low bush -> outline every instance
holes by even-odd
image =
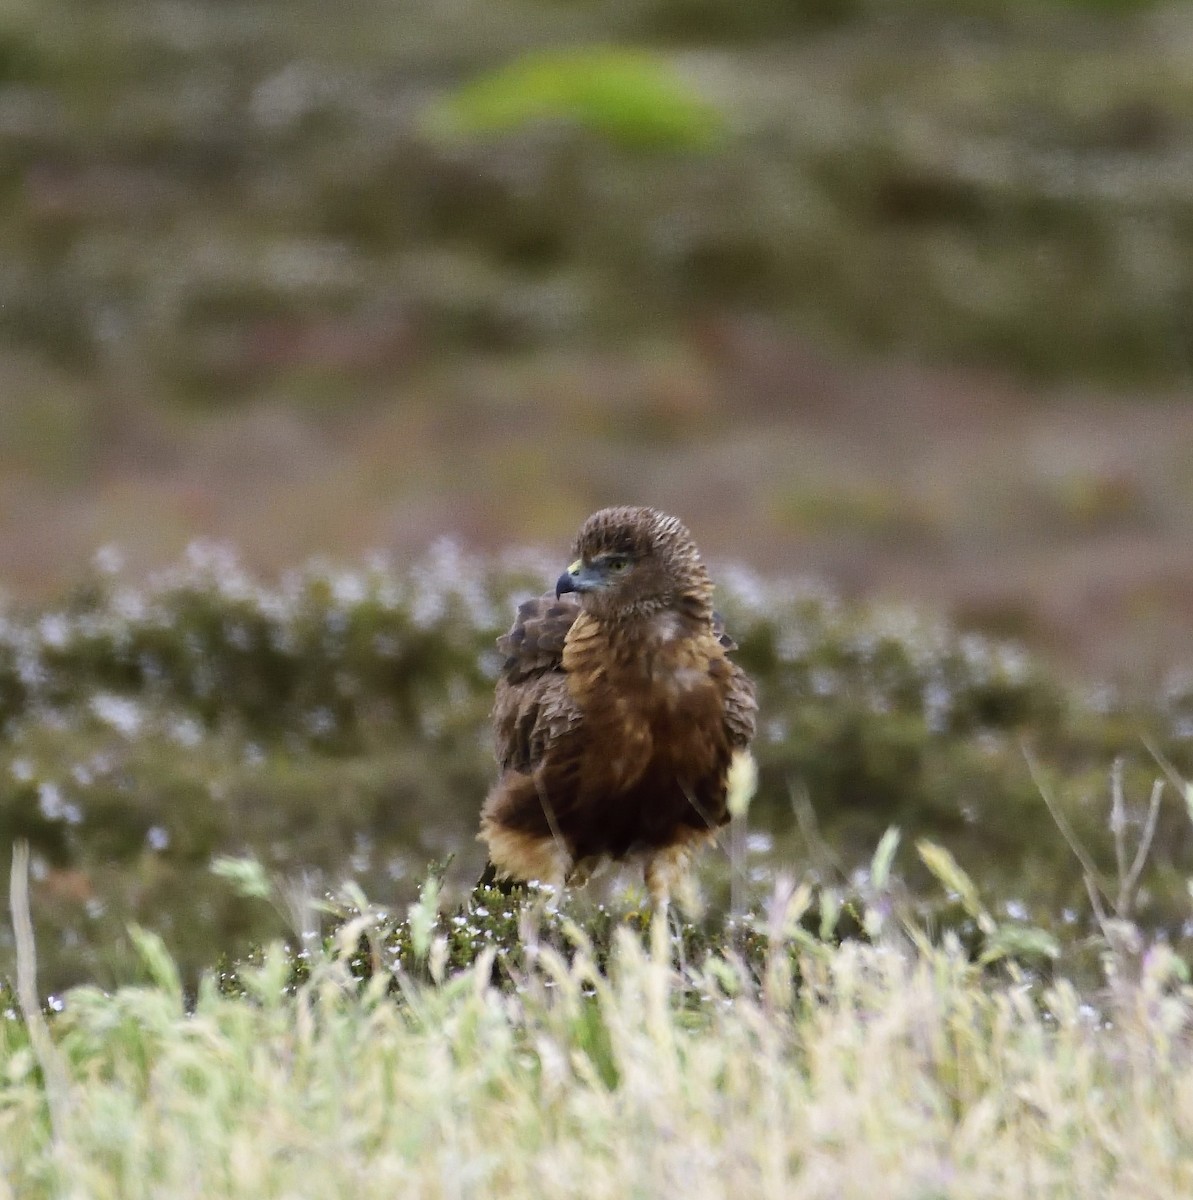
[[[507,627],[518,599],[546,586],[555,571],[534,562],[486,562],[443,544],[419,562],[346,568],[315,563],[270,585],[251,578],[227,551],[199,546],[176,568],[142,582],[102,569],[62,605],[6,614],[0,626],[0,842],[25,836],[34,846],[45,961],[51,985],[120,975],[119,934],[129,918],[159,928],[187,972],[277,932],[277,920],[264,906],[231,897],[208,874],[216,856],[249,853],[277,876],[318,879],[325,888],[354,877],[373,895],[408,899],[427,862],[456,855],[447,887],[467,890],[482,864],[475,817],[494,774],[485,721],[499,664],[493,639]],[[713,853],[705,861],[705,885],[716,908],[778,864],[846,885],[888,825],[945,842],[986,893],[1036,922],[1080,923],[1089,909],[1079,867],[1056,833],[1038,785],[1051,787],[1073,830],[1102,865],[1114,864],[1106,772],[1120,755],[1128,820],[1158,773],[1140,737],[1167,753],[1175,771],[1190,772],[1189,691],[1178,679],[1153,707],[1133,709],[1100,693],[1096,704],[1060,684],[1038,663],[1010,645],[955,632],[911,614],[843,605],[829,593],[724,569],[718,601],[760,691],[759,791],[732,854]],[[1180,937],[1189,828],[1179,803],[1164,804],[1140,921]],[[1024,745],[1035,753],[1039,779],[1028,770]],[[911,867],[912,887],[928,878]]]

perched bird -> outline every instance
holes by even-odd
[[[756,706],[752,682],[726,654],[735,648],[712,606],[712,583],[689,532],[676,518],[646,507],[613,507],[596,512],[582,525],[575,546],[575,560],[550,593],[520,605],[512,630],[497,641],[505,659],[497,685],[492,720],[501,774],[482,807],[480,838],[488,845],[491,877],[564,885],[583,881],[605,861],[640,860],[655,908],[663,907],[689,860],[729,819],[726,793],[732,763],[747,752],[755,730]]]

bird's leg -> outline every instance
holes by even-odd
[[[554,889],[554,896],[549,906],[550,912],[556,912],[562,900],[564,887],[571,877],[575,863],[563,837],[555,817],[553,806],[545,788],[540,773],[536,771],[533,777],[534,785],[550,832],[554,869],[542,881]]]
[[[688,870],[692,855],[691,844],[682,844],[669,847],[654,854],[645,864],[645,880],[653,912],[668,918],[672,912],[671,901],[675,899],[678,906],[676,932],[680,929],[684,915],[691,917],[698,914],[702,907],[698,890]]]
[[[670,855],[661,852],[650,858],[646,864],[644,872],[646,885],[651,901],[652,913],[666,920],[669,908],[672,878],[674,865]]]
[[[577,888],[585,886],[591,878],[594,872],[594,863],[589,859],[577,863],[573,863],[566,874],[565,885],[571,888]]]

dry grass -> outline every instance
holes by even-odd
[[[765,919],[774,945],[757,976],[727,955],[677,968],[664,928],[656,926],[647,942],[622,929],[607,973],[596,969],[578,929],[573,963],[541,944],[512,992],[491,987],[491,958],[435,985],[404,984],[397,1004],[380,979],[361,993],[342,963],[317,955],[309,982],[294,991],[287,957],[277,950],[243,977],[247,995],[231,998],[208,980],[188,1012],[172,964],[151,935],[138,939],[154,985],[104,994],[90,988],[70,992],[54,1025],[56,1069],[66,1076],[51,1127],[45,1089],[23,1025],[10,1018],[0,1032],[0,1196],[175,1197],[536,1197],[622,1200],[629,1196],[869,1198],[1178,1197],[1193,1190],[1193,1058],[1189,1043],[1193,998],[1176,959],[1158,947],[1147,956],[1140,982],[1120,988],[1104,1015],[1062,980],[1045,991],[1013,973],[994,978],[951,947],[906,941],[826,948],[801,937],[793,920],[805,895],[779,887]]]

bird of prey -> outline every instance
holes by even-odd
[[[728,821],[727,790],[732,765],[747,754],[755,729],[756,706],[752,682],[727,655],[735,646],[712,607],[712,583],[690,534],[678,519],[647,507],[615,507],[595,512],[581,527],[575,545],[575,560],[549,593],[520,605],[512,630],[497,641],[504,656],[492,717],[500,775],[482,806],[480,837],[488,846],[491,877],[561,885],[584,882],[594,868],[608,861],[640,861],[655,909],[665,907],[672,888],[695,853]]]

